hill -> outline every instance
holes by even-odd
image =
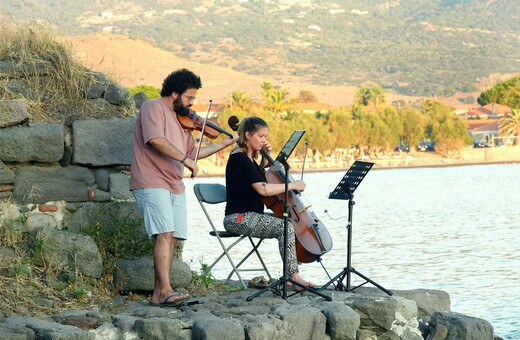
[[[96,2],[43,0],[28,5],[28,1],[13,0],[0,4],[0,9],[24,18],[32,17],[48,19],[66,35],[84,35],[96,32],[107,31],[136,39],[145,40],[180,57],[203,64],[217,66],[248,74],[269,77],[283,77],[314,85],[339,86],[379,85],[388,91],[417,96],[451,95],[457,91],[485,90],[478,85],[490,75],[514,74],[520,70],[520,19],[520,8],[517,0],[453,0],[433,1],[335,0],[321,1],[313,0],[231,1],[129,0],[109,0]]]
[[[357,87],[353,86],[322,86],[304,82],[294,77],[248,75],[225,67],[199,63],[178,57],[174,53],[160,49],[148,42],[108,33],[93,33],[88,35],[67,37],[79,57],[88,68],[105,73],[120,82],[123,86],[130,87],[142,84],[151,85],[160,88],[163,80],[168,73],[177,68],[184,67],[188,68],[200,75],[203,81],[203,87],[198,94],[199,102],[204,103],[211,99],[217,103],[223,102],[232,91],[240,90],[248,93],[255,97],[260,98],[260,86],[263,81],[269,81],[290,91],[292,96],[297,96],[300,90],[307,90],[313,92],[320,102],[336,105],[348,105],[352,103]],[[412,102],[420,98],[393,94],[388,94],[388,101],[403,100],[407,102]]]

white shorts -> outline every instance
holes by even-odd
[[[187,219],[186,198],[185,193],[179,194],[171,194],[168,190],[160,188],[144,188],[142,189],[135,189],[132,191],[144,220],[146,231],[150,238],[154,238],[158,234],[172,232],[174,237],[180,240],[187,240]]]

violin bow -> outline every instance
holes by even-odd
[[[209,102],[206,114],[201,131],[201,135],[199,139],[199,143],[194,161],[197,162],[201,146],[203,138],[207,120],[208,118],[210,109],[212,104],[212,100],[209,100]]]
[[[306,148],[305,149],[304,158],[302,166],[301,180],[303,180],[304,169],[305,165],[306,158],[308,147],[308,141],[306,141],[305,144]]]
[[[204,120],[203,125],[201,130],[201,134],[199,140],[199,144],[196,153],[194,161],[196,163],[198,159],[203,138],[207,120],[208,118],[210,109],[212,104],[212,100],[210,99],[209,101],[205,119]],[[193,178],[193,172],[191,175],[191,178]]]

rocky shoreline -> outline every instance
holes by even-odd
[[[95,307],[90,310],[65,311],[42,319],[24,316],[8,316],[0,321],[0,333],[3,339],[115,339],[251,339],[296,339],[300,340],[357,339],[392,339],[421,340],[466,339],[470,340],[501,339],[493,336],[493,328],[490,322],[450,311],[450,300],[447,293],[437,290],[396,290],[391,297],[375,288],[361,287],[352,292],[325,290],[321,292],[332,298],[330,302],[309,292],[299,293],[286,299],[267,291],[249,302],[245,299],[258,291],[252,288],[230,293],[215,291],[202,296],[191,297],[197,303],[176,308],[151,306],[147,301],[129,301],[123,296],[118,297],[114,302],[124,304],[124,311],[116,314],[103,313]]]

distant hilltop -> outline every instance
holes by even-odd
[[[59,7],[54,0],[42,0],[25,7],[20,0],[0,3],[0,10],[22,18],[42,18],[51,22],[65,35],[83,35],[95,32],[108,32],[146,41],[162,49],[172,52],[185,63],[193,62],[254,76],[263,76],[273,83],[304,83],[319,86],[380,86],[386,91],[412,96],[451,96],[458,92],[473,92],[485,90],[490,76],[516,73],[520,68],[519,52],[520,22],[515,16],[518,11],[517,0],[483,1],[478,0],[434,2],[425,0],[410,1],[362,2],[352,0],[321,2],[316,0],[298,1],[264,1],[188,2],[177,0],[150,4],[140,1],[125,1],[123,6],[111,2],[60,2]]]

